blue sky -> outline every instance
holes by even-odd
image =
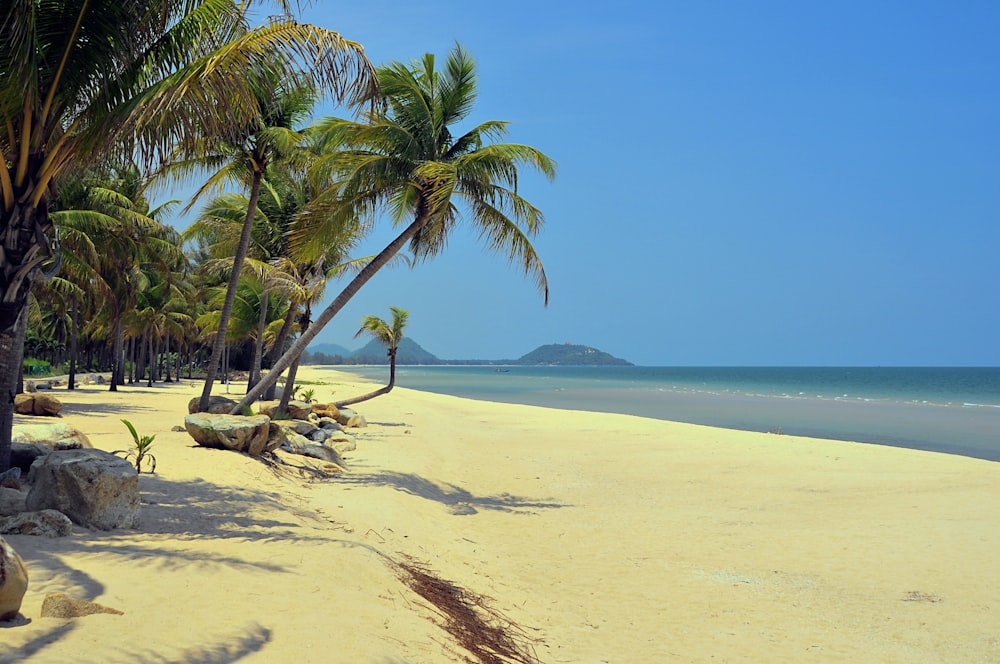
[[[481,92],[471,124],[490,118],[512,121],[509,141],[531,144],[557,160],[560,173],[553,184],[538,176],[524,177],[521,192],[545,212],[547,225],[535,242],[549,277],[552,298],[547,309],[530,281],[465,233],[456,233],[443,256],[417,267],[386,270],[375,277],[317,339],[357,347],[353,334],[365,313],[387,316],[390,304],[410,310],[409,335],[440,358],[515,358],[544,343],[584,343],[644,365],[1000,365],[1000,39],[1000,2],[619,2],[615,3],[411,1],[368,0],[364,3],[316,2],[303,18],[363,43],[372,62],[409,61],[428,51],[443,57],[457,39],[479,62]],[[392,237],[387,223],[366,247],[373,253]]]

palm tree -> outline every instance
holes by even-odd
[[[6,2],[0,12],[0,233],[0,392],[13,389],[20,367],[26,321],[23,314],[32,282],[47,262],[58,268],[59,235],[48,211],[57,194],[53,187],[60,173],[110,153],[137,154],[149,165],[178,144],[190,150],[201,135],[237,136],[261,116],[250,71],[291,78],[302,74],[303,63],[310,63],[309,76],[318,87],[341,99],[373,87],[371,68],[360,46],[333,32],[297,22],[288,12],[288,0],[279,3],[286,13],[271,18],[266,26],[250,27],[248,17],[255,0],[65,0],[61,2]],[[9,466],[10,435],[13,418],[13,400],[0,398],[0,472]]]
[[[397,224],[410,222],[396,238],[370,261],[304,332],[233,412],[253,403],[305,349],[311,341],[372,276],[408,244],[417,260],[431,257],[443,250],[449,233],[459,219],[458,203],[464,203],[470,219],[490,248],[504,253],[535,279],[547,302],[549,288],[541,262],[529,240],[542,226],[543,214],[517,193],[518,169],[521,165],[533,166],[551,179],[555,174],[555,162],[538,150],[522,144],[488,143],[506,134],[507,122],[487,121],[456,137],[451,126],[469,116],[476,97],[477,79],[474,59],[457,44],[446,59],[444,72],[437,72],[433,54],[408,66],[397,62],[377,69],[383,103],[367,114],[367,123],[331,118],[321,124],[330,144],[341,148],[319,163],[315,171],[337,174],[335,185],[313,203],[312,214],[304,215],[291,237],[294,246],[305,256],[323,251],[337,228],[352,220],[369,218],[386,207]]]
[[[334,403],[338,408],[368,400],[386,394],[393,389],[395,381],[396,357],[399,344],[403,337],[403,331],[408,321],[408,311],[395,307],[390,307],[392,318],[391,324],[374,315],[369,315],[364,318],[360,330],[356,333],[355,338],[367,333],[377,341],[386,347],[390,365],[390,376],[388,384],[384,387],[364,395]]]

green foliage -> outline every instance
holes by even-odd
[[[134,447],[128,450],[118,450],[111,453],[117,455],[121,454],[126,459],[133,459],[138,474],[142,472],[142,465],[144,460],[150,468],[150,473],[155,473],[156,461],[155,457],[148,452],[154,441],[155,436],[140,436],[133,425],[129,420],[124,419],[120,420],[125,424],[133,437]]]
[[[299,388],[297,391],[299,398],[303,401],[310,403],[314,401],[315,392],[315,388]]]

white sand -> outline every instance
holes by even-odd
[[[372,424],[358,431],[358,449],[346,455],[349,473],[330,480],[313,479],[292,467],[282,472],[235,453],[197,448],[186,433],[173,432],[201,384],[187,381],[179,385],[55,392],[66,404],[64,419],[85,431],[96,447],[111,451],[131,441],[120,419],[128,417],[142,434],[156,434],[157,474],[140,476],[144,503],[140,530],[103,532],[78,529],[68,538],[7,537],[29,566],[30,584],[19,621],[0,629],[0,662],[454,662],[467,655],[441,627],[438,615],[400,580],[396,563],[414,559],[460,587],[492,598],[492,605],[523,628],[542,662],[699,662],[703,661],[1000,662],[1000,463],[886,447],[731,431],[638,418],[479,402],[401,389],[355,407]],[[40,618],[41,603],[48,592],[63,592],[125,611],[70,620]],[[351,376],[304,368],[300,377],[337,382],[314,388],[321,402],[369,390]]]

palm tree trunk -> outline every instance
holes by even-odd
[[[388,393],[393,389],[395,381],[395,377],[396,359],[395,352],[390,352],[390,376],[389,383],[384,387],[377,390],[358,397],[351,398],[346,400],[334,402],[334,405],[338,408],[340,408],[362,402]]]
[[[297,315],[297,306],[293,303],[289,303],[289,308],[282,327],[277,336],[269,358],[272,366],[278,358],[279,359],[283,353],[283,349],[293,324]],[[275,383],[272,383],[270,387],[264,392],[264,400],[274,400]]]
[[[252,389],[248,392],[239,404],[231,410],[231,414],[237,414],[255,402],[265,390],[275,383],[282,372],[291,365],[325,326],[382,267],[388,263],[430,220],[429,215],[421,215],[362,269],[343,290],[321,313],[313,324],[309,326],[275,364],[269,373]]]
[[[149,334],[148,344],[149,356],[149,376],[147,384],[147,387],[152,387],[154,378],[155,364],[156,366],[154,351],[154,344],[153,335]]]
[[[14,409],[14,398],[18,390],[18,383],[21,379],[21,368],[23,364],[24,341],[27,322],[27,303],[25,302],[21,309],[20,315],[12,321],[13,325],[0,331],[0,472],[4,472],[10,468],[11,443]]]
[[[234,257],[232,270],[220,318],[219,325],[213,345],[212,354],[208,365],[206,378],[198,409],[200,411],[207,411],[213,386],[217,373],[217,368],[221,358],[226,339],[226,334],[236,295],[242,267],[248,252],[254,218],[260,191],[262,176],[261,171],[254,171],[250,199],[238,247]]]
[[[78,350],[78,300],[74,294],[71,299],[70,342],[69,373],[67,390],[75,390],[75,381]]]
[[[111,377],[109,391],[118,391],[116,386],[120,383],[124,383],[124,344],[122,324],[120,315],[115,314],[114,333],[112,356],[112,364]]]
[[[257,337],[254,346],[254,353],[248,383],[248,390],[252,388],[260,379],[262,368],[264,340],[264,336],[267,324],[267,320],[269,296],[267,286],[264,284],[261,296],[260,309],[260,314],[257,329]]]
[[[169,326],[165,326],[165,353],[164,357],[165,367],[165,382],[168,383],[173,382],[171,378],[171,366],[170,343]]]

